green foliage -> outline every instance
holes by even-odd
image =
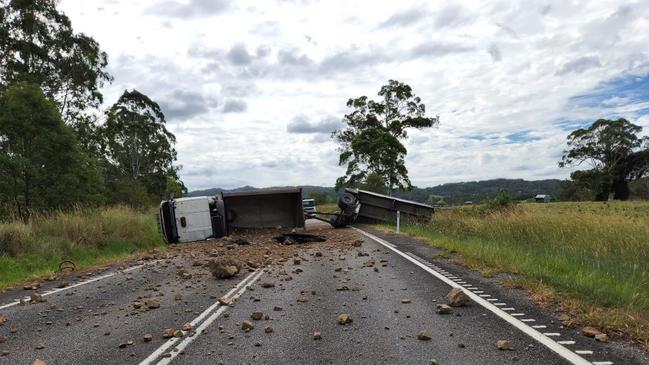
[[[619,330],[624,331],[649,345],[649,334],[646,321],[643,329],[639,327],[638,313],[644,313],[644,319],[649,318],[649,202],[606,202],[537,204],[533,203],[517,205],[517,209],[500,211],[485,215],[478,212],[472,207],[459,207],[436,211],[430,224],[411,226],[402,226],[402,231],[417,237],[423,237],[433,245],[459,254],[458,260],[468,266],[486,273],[512,273],[529,283],[549,286],[556,291],[583,302],[585,307],[598,306],[621,312],[630,320],[629,326],[620,326]]]
[[[330,202],[329,194],[326,192],[311,192],[308,196],[309,199],[314,199],[316,203],[316,205],[322,205],[326,204]]]
[[[358,184],[358,188],[368,191],[375,192],[381,194],[387,194],[388,190],[385,179],[383,176],[375,172],[369,172],[363,181]]]
[[[500,210],[510,208],[513,204],[512,200],[506,191],[501,191],[497,196],[492,199],[488,200],[485,205],[488,210]]]
[[[54,274],[62,260],[67,259],[73,260],[79,269],[156,248],[163,248],[163,242],[158,232],[153,213],[138,211],[124,207],[117,206],[103,209],[76,209],[66,212],[56,212],[44,215],[35,215],[28,224],[18,222],[0,223],[0,265],[4,268],[0,272],[0,287],[37,276]]]
[[[426,198],[426,203],[430,205],[434,205],[443,206],[447,204],[444,196],[440,195],[433,194],[429,194],[427,200]]]
[[[38,84],[44,91],[47,97],[55,100],[65,121],[72,124],[85,109],[98,107],[102,100],[102,96],[99,90],[103,83],[111,81],[111,76],[104,70],[107,65],[107,54],[101,51],[97,42],[87,35],[74,33],[69,18],[56,9],[57,2],[53,0],[13,0],[0,3],[0,86],[22,81]]]
[[[39,86],[27,83],[17,83],[9,87],[0,97],[0,184],[4,193],[1,199],[13,201],[16,213],[23,219],[27,219],[32,209],[40,210],[49,208],[70,206],[76,203],[98,203],[101,199],[101,178],[88,159],[81,151],[72,129],[64,124],[58,112],[56,105],[45,97]]]
[[[423,129],[438,124],[438,118],[429,118],[425,116],[425,107],[420,98],[414,95],[410,86],[394,80],[389,80],[388,84],[383,86],[379,92],[380,101],[369,100],[367,96],[362,96],[355,99],[348,99],[347,106],[355,110],[344,117],[347,127],[333,133],[332,137],[340,144],[340,152],[339,165],[347,165],[346,175],[336,180],[336,191],[343,186],[355,186],[361,183],[367,178],[369,173],[373,173],[383,178],[385,184],[389,189],[398,188],[403,190],[409,189],[411,185],[405,165],[405,158],[407,151],[401,140],[407,139],[407,128]]]
[[[607,200],[611,194],[614,199],[626,200],[629,196],[628,179],[636,179],[645,176],[649,171],[649,137],[639,137],[638,134],[642,131],[641,127],[621,118],[617,120],[598,119],[590,127],[573,131],[567,138],[568,150],[564,151],[559,167],[568,167],[579,166],[586,163],[592,168],[573,177],[578,187],[594,191],[595,200]]]
[[[114,195],[117,201],[141,206],[143,201],[166,198],[166,194],[182,192],[184,186],[179,183],[177,176],[177,167],[173,165],[176,160],[176,152],[173,146],[176,137],[166,129],[164,116],[158,104],[137,90],[124,92],[117,102],[108,110],[106,122],[102,130],[104,141],[104,146],[110,164],[109,169],[110,177],[109,184],[113,187]]]

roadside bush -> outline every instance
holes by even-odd
[[[15,222],[13,223],[0,224],[0,254],[6,254],[12,256],[18,255],[23,249],[26,246],[33,240],[33,233],[30,225],[26,225],[19,222]]]
[[[39,275],[51,275],[57,268],[61,260],[68,259],[73,260],[78,268],[98,264],[155,248],[162,247],[162,239],[157,231],[157,225],[152,211],[142,212],[123,206],[96,209],[79,208],[68,212],[59,211],[51,214],[34,216],[30,223],[25,224],[19,221],[0,224],[0,287],[9,284]]]

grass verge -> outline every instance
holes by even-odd
[[[137,211],[126,207],[119,206],[99,209],[79,209],[69,212],[58,212],[43,216],[35,217],[28,225],[18,222],[0,223],[0,288],[33,278],[54,274],[62,260],[72,260],[78,269],[106,263],[155,248],[163,247],[163,240],[159,234],[153,213]]]
[[[576,322],[597,326],[612,334],[627,335],[649,350],[649,219],[647,203],[571,203],[556,204],[522,204],[512,209],[490,212],[478,207],[449,209],[436,213],[430,224],[402,227],[403,232],[423,239],[429,243],[460,255],[455,261],[488,275],[501,272],[518,274],[507,285],[526,288],[537,301],[569,313]]]

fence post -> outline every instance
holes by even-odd
[[[400,212],[401,211],[397,210],[396,215],[396,233],[400,233]]]

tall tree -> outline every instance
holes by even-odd
[[[56,0],[0,0],[0,86],[6,86],[14,82],[25,81],[40,85],[46,96],[56,101],[65,120],[69,125],[88,124],[89,120],[83,117],[83,111],[89,108],[95,108],[102,103],[102,95],[99,90],[103,83],[111,80],[111,76],[104,70],[107,65],[107,54],[101,51],[97,42],[92,38],[83,34],[74,33],[69,18],[56,9]]]
[[[597,200],[616,199],[626,200],[629,196],[629,190],[628,183],[629,179],[636,179],[645,176],[649,170],[649,137],[638,137],[643,128],[620,117],[616,120],[599,119],[587,128],[579,129],[574,131],[568,135],[567,140],[568,149],[564,151],[562,159],[559,163],[559,167],[572,167],[587,164],[592,168],[573,175],[580,185],[599,186],[595,195]]]
[[[414,128],[420,129],[434,126],[439,123],[438,117],[425,117],[425,107],[420,98],[414,95],[410,86],[395,80],[389,80],[388,84],[381,87],[378,95],[382,98],[378,101],[373,101],[364,96],[348,100],[347,106],[355,110],[343,117],[347,128],[333,132],[332,136],[340,145],[339,165],[347,165],[345,176],[338,178],[336,184],[337,189],[345,185],[354,186],[366,180],[370,172],[383,178],[384,184],[390,192],[395,188],[403,190],[409,189],[411,185],[405,165],[405,158],[407,151],[401,141],[407,138],[407,128]]]
[[[124,178],[128,178],[126,184],[133,184],[141,186],[150,198],[162,198],[167,190],[172,189],[168,180],[171,176],[182,191],[183,186],[177,175],[178,167],[174,165],[177,155],[173,146],[175,142],[175,136],[167,130],[165,118],[158,104],[145,95],[135,90],[130,91],[126,90],[119,99],[107,112],[107,119],[102,132],[104,138],[105,148],[109,161],[117,172],[110,178],[114,181],[119,181],[118,185],[124,186]],[[137,203],[141,203],[139,197]]]
[[[33,208],[42,209],[70,206],[76,203],[95,201],[99,198],[100,181],[98,175],[94,174],[87,159],[80,149],[74,133],[62,120],[55,104],[47,99],[38,85],[26,83],[16,83],[7,88],[0,96],[0,185],[12,200],[18,215],[27,220]]]

